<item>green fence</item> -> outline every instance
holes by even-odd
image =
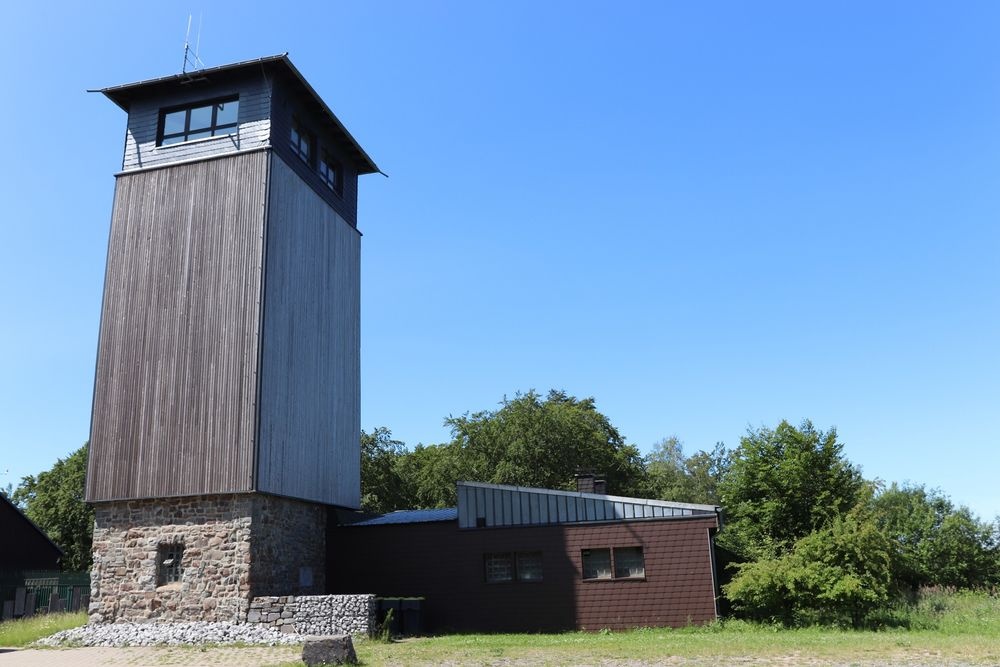
[[[90,583],[89,573],[50,571],[0,571],[0,619],[20,618],[48,612],[86,610],[89,603]]]

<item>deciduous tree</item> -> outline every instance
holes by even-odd
[[[88,445],[86,444],[65,459],[59,459],[50,470],[31,476],[24,477],[10,499],[24,510],[25,514],[55,542],[64,552],[62,564],[65,571],[84,571],[90,568],[94,512],[84,501]]]
[[[544,399],[533,391],[503,399],[500,408],[446,419],[453,433],[452,445],[456,448],[468,474],[479,481],[559,489],[572,487],[575,473],[582,468],[604,474],[611,492],[622,494],[635,493],[641,486],[645,471],[637,447],[628,444],[606,416],[598,411],[593,398],[578,399],[553,389]]]
[[[775,429],[763,428],[748,431],[730,457],[727,471],[719,487],[721,499],[729,518],[728,525],[720,534],[720,543],[739,554],[752,559],[782,556],[799,540],[814,531],[825,527],[855,506],[864,483],[859,470],[844,457],[834,428],[826,432],[815,429],[811,422],[805,420],[798,429],[783,420]]]

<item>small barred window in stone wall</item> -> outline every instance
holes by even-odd
[[[158,561],[158,585],[162,586],[167,584],[179,582],[181,578],[183,553],[184,549],[182,544],[162,544],[159,546]]]

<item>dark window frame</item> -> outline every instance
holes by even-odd
[[[632,546],[615,547],[612,549],[613,569],[613,578],[619,580],[638,580],[645,579],[645,557],[644,548],[640,545]],[[619,574],[619,558],[618,551],[637,551],[639,560],[641,564],[642,574],[638,574],[634,575],[630,574]]]
[[[585,582],[634,581],[645,581],[645,553],[643,545],[631,545],[627,546],[607,547],[594,547],[581,549],[581,579]],[[637,550],[642,564],[642,575],[619,575],[619,564],[615,553],[622,550]],[[608,560],[610,571],[610,576],[600,577],[586,577],[586,571],[585,560],[592,552],[608,552]]]
[[[316,134],[312,131],[296,117],[293,117],[291,125],[289,140],[289,144],[293,153],[306,164],[310,167],[314,167],[316,154]]]
[[[156,147],[172,146],[195,140],[214,138],[238,133],[239,125],[239,95],[231,95],[224,97],[210,99],[168,107],[161,108],[159,113]],[[191,115],[193,110],[205,107],[212,107],[212,116],[209,126],[191,131]],[[236,121],[228,123],[218,123],[218,106],[233,102],[237,103]],[[178,132],[166,133],[166,119],[168,115],[176,113],[184,110],[185,114],[184,130]],[[209,136],[190,139],[190,135],[196,133],[200,134],[209,131]]]
[[[539,550],[532,551],[514,551],[488,552],[483,554],[483,570],[485,583],[492,585],[524,583],[528,584],[544,582],[544,565],[543,552]],[[495,559],[501,559],[506,557],[511,577],[502,579],[491,577],[490,560]],[[538,558],[538,578],[526,578],[521,570],[526,568],[519,567],[519,561],[528,556]]]
[[[341,164],[327,148],[322,149],[320,158],[317,165],[317,172],[324,183],[327,187],[338,195],[342,195],[343,191],[343,168]]]
[[[159,545],[157,552],[157,586],[163,586],[178,583],[180,583],[183,573],[183,563],[184,545],[180,543],[165,543]]]

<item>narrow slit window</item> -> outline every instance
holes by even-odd
[[[342,192],[342,171],[339,163],[324,149],[322,158],[319,164],[319,174],[324,183],[332,190],[339,194]]]
[[[307,164],[312,166],[313,162],[313,148],[315,140],[313,134],[303,127],[303,126],[296,118],[292,124],[290,140],[291,147],[294,153]]]

